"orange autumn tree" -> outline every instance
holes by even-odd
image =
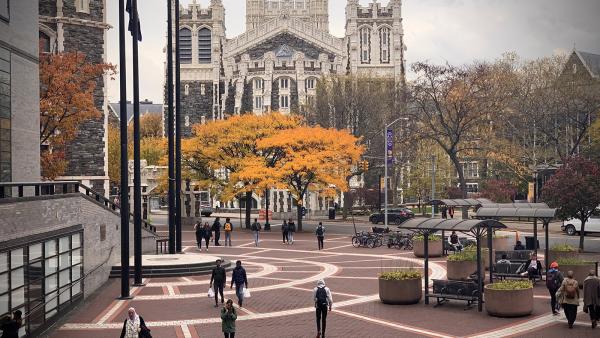
[[[364,150],[363,146],[359,144],[360,139],[354,136],[345,130],[327,129],[320,127],[306,127],[302,126],[289,131],[279,132],[258,142],[258,150],[268,150],[279,157],[275,165],[269,168],[264,168],[261,174],[277,181],[295,195],[300,205],[309,190],[318,191],[326,195],[335,195],[337,191],[347,191],[349,187],[346,179],[351,173],[353,166],[356,166]],[[297,210],[298,231],[302,231],[302,212],[299,206]]]
[[[275,113],[260,116],[248,114],[210,122],[202,125],[195,125],[193,129],[195,136],[182,142],[182,154],[183,164],[196,174],[194,179],[207,181],[221,191],[221,199],[225,201],[229,200],[244,193],[246,200],[246,227],[250,226],[252,192],[274,186],[276,182],[266,175],[266,168],[275,164],[279,157],[277,153],[278,149],[259,148],[257,144],[260,140],[274,135],[279,132],[289,134],[291,129],[298,127],[300,123],[299,118]]]
[[[40,54],[40,137],[42,176],[47,179],[53,179],[63,174],[67,167],[67,161],[65,157],[65,148],[69,141],[74,140],[81,125],[88,120],[102,118],[102,113],[95,107],[94,92],[98,83],[105,74],[114,74],[115,70],[114,66],[105,63],[91,64],[82,53]]]

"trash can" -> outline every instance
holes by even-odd
[[[266,222],[268,223],[265,223],[264,227],[264,231],[271,231],[270,223]]]
[[[539,241],[538,239],[535,247],[534,242],[534,237],[532,236],[527,236],[525,237],[526,241],[526,249],[529,250],[535,250],[539,249]]]
[[[336,215],[336,211],[334,207],[330,207],[328,210],[328,216],[330,217],[327,217],[331,220],[335,219]]]

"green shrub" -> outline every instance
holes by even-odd
[[[569,257],[562,257],[556,260],[559,265],[559,267],[563,265],[582,265],[593,264],[593,262],[587,261],[579,258]]]
[[[442,237],[438,235],[431,234],[428,236],[428,240],[431,241],[441,241],[442,239]],[[422,241],[424,240],[424,236],[422,234],[418,234],[413,237],[413,241]]]
[[[522,290],[532,288],[533,286],[532,282],[528,280],[503,280],[501,281],[495,282],[492,284],[487,284],[487,288],[495,290]]]
[[[576,252],[578,251],[576,247],[570,245],[565,243],[566,244],[557,244],[551,247],[552,252],[553,251],[564,252]]]
[[[472,244],[463,248],[463,251],[470,251],[475,252],[477,251],[477,247],[476,244]],[[488,250],[488,248],[486,248],[482,247],[481,249],[482,253],[483,251],[487,252]]]
[[[473,262],[477,260],[476,250],[464,250],[466,251],[459,252],[452,255],[448,256],[448,261],[473,261]]]
[[[392,271],[384,272],[379,274],[379,278],[385,280],[404,280],[421,279],[422,275],[420,271],[414,270],[394,270],[396,271]]]

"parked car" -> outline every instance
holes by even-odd
[[[201,206],[201,215],[206,217],[210,217],[213,212],[214,214],[214,209],[212,207],[208,206]]]
[[[414,213],[410,209],[406,208],[395,208],[391,209],[388,209],[388,224],[394,224],[398,225],[406,220],[414,217]],[[385,221],[384,219],[385,215],[383,209],[382,211],[370,215],[369,220],[372,224],[384,223]]]
[[[561,230],[565,232],[569,235],[572,236],[580,233],[581,227],[581,221],[578,219],[571,219],[564,221],[562,227],[561,225]],[[600,214],[594,213],[588,220],[585,225],[585,233],[600,233]]]

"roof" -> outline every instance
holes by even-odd
[[[478,218],[494,218],[498,219],[504,217],[516,217],[539,218],[546,218],[550,219],[555,217],[556,209],[546,207],[544,208],[534,208],[530,207],[516,208],[501,208],[487,207],[485,206],[478,209],[476,216]]]
[[[146,101],[140,101],[140,117],[149,114],[158,114],[163,115],[163,104],[153,104],[152,101]],[[109,110],[120,120],[120,103],[119,102],[115,103],[109,103]],[[128,124],[133,116],[133,104],[129,101],[127,101],[127,118]]]
[[[600,76],[600,55],[596,54],[588,53],[589,52],[576,51],[577,54],[581,60],[588,69],[590,72],[592,76],[596,77]]]
[[[467,206],[469,207],[474,206],[478,206],[484,204],[492,204],[493,202],[489,200],[484,198],[479,198],[481,199],[450,199],[432,200],[431,199],[430,204],[434,205],[461,206]]]
[[[412,218],[397,226],[402,229],[423,230],[432,230],[463,231],[461,232],[470,231],[479,226],[486,227],[490,226],[493,228],[507,228],[504,224],[498,221],[489,219],[488,220],[472,219],[463,220],[461,219],[449,219],[427,218]]]
[[[521,203],[485,203],[480,206],[483,208],[515,208],[520,209],[524,208],[545,209],[549,208],[549,206],[545,203],[528,203],[525,202]]]

